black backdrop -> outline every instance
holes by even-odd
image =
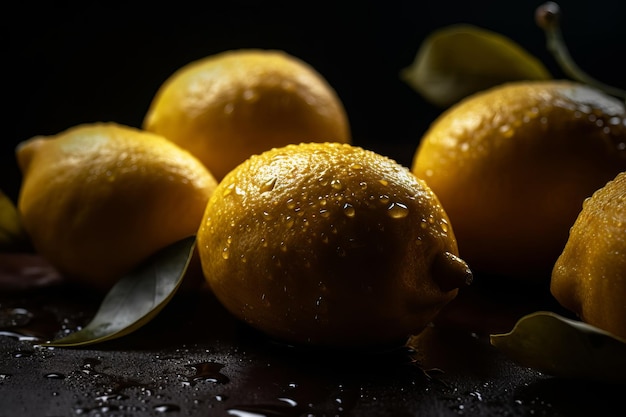
[[[482,0],[454,1],[338,1],[333,3],[284,1],[185,2],[181,0],[170,2],[128,2],[123,5],[105,1],[36,5],[29,2],[15,3],[12,11],[4,10],[3,21],[5,90],[3,111],[4,119],[0,153],[0,188],[13,198],[17,196],[20,177],[14,158],[16,144],[35,135],[57,133],[80,122],[113,121],[138,127],[157,88],[175,70],[193,60],[227,49],[253,47],[282,49],[307,61],[323,74],[338,92],[349,114],[355,143],[384,153],[386,148],[401,145],[413,150],[421,135],[440,110],[432,107],[398,77],[399,71],[411,63],[423,38],[433,30],[453,23],[470,23],[508,36],[544,62],[557,78],[563,76],[546,50],[544,35],[534,22],[534,11],[543,1],[509,1]],[[579,66],[606,82],[626,88],[626,45],[626,3],[622,0],[561,0],[564,36]],[[412,156],[409,151],[395,158],[408,165]]]

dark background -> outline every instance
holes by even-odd
[[[251,1],[233,0],[229,2],[128,2],[124,5],[102,1],[86,1],[74,4],[55,2],[34,6],[29,2],[13,3],[11,12],[4,11],[3,37],[6,41],[2,60],[5,74],[4,117],[0,154],[0,188],[13,199],[17,198],[20,176],[14,157],[15,144],[36,135],[54,134],[82,122],[111,121],[139,127],[153,95],[164,80],[177,69],[193,60],[228,49],[251,47],[282,49],[312,64],[338,92],[349,114],[355,144],[384,152],[400,145],[409,151],[391,156],[408,165],[421,135],[440,111],[430,105],[398,77],[399,71],[411,63],[423,39],[433,30],[450,24],[470,23],[508,36],[543,61],[557,78],[563,76],[546,49],[544,34],[534,23],[534,11],[543,1],[497,1],[493,0],[453,1],[377,1],[341,2]],[[626,2],[619,0],[561,0],[564,36],[574,57],[584,70],[610,84],[626,88],[624,57],[626,53]]]

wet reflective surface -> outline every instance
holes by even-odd
[[[549,416],[623,415],[620,394],[625,386],[558,379],[516,365],[489,344],[488,334],[509,331],[517,318],[542,308],[565,314],[542,288],[510,288],[476,277],[474,284],[459,295],[429,328],[410,341],[412,348],[398,347],[382,352],[333,352],[287,346],[267,338],[236,321],[207,292],[187,290],[178,294],[154,320],[136,332],[123,338],[83,348],[46,348],[37,343],[64,335],[87,323],[99,305],[100,296],[61,282],[0,292],[0,416],[206,416],[272,417],[313,416]]]

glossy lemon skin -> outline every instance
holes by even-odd
[[[626,180],[626,171],[621,173],[586,200],[580,213],[570,232],[566,246],[554,266],[551,281],[551,292],[562,305],[579,315],[582,320],[612,333],[626,340]]]
[[[552,80],[508,83],[471,96],[443,113],[430,127],[420,142],[413,159],[412,170],[417,176],[425,180],[437,195],[453,223],[460,251],[473,270],[499,277],[513,277],[528,281],[549,281],[551,270],[567,239],[569,230],[578,215],[583,201],[620,171],[626,170],[626,112],[623,103],[587,86],[573,82]]]
[[[223,52],[189,63],[170,76],[158,90],[144,119],[143,126],[146,130],[161,134],[197,156],[220,181],[228,172],[250,156],[272,148],[303,141],[334,141],[344,143],[351,142],[350,126],[346,111],[337,93],[323,76],[309,64],[283,51],[259,49],[238,49]]]
[[[403,342],[413,333],[418,333],[457,294],[458,288],[472,277],[469,268],[458,256],[454,234],[445,213],[434,194],[405,168],[385,157],[352,145],[332,143],[304,143],[274,149],[250,158],[232,171],[224,178],[209,201],[198,236],[198,247],[205,277],[214,294],[235,316],[275,338],[290,343],[342,347],[379,346]]]
[[[23,174],[23,180],[18,199],[18,208],[25,228],[36,250],[68,278],[99,289],[108,289],[124,274],[161,248],[178,240],[196,233],[207,201],[217,184],[210,172],[192,155],[160,136],[130,127],[113,123],[92,123],[73,127],[56,135],[35,137],[21,144],[17,150],[17,158]]]

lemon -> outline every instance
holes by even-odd
[[[433,192],[405,168],[389,158],[350,144],[326,143],[301,143],[273,149],[251,157],[230,172],[220,183],[208,203],[198,235],[198,249],[204,275],[215,296],[238,318],[276,339],[290,343],[331,347],[385,346],[403,342],[412,334],[420,332],[457,293],[458,288],[471,280],[471,271],[459,256],[453,230],[446,214]]]
[[[626,292],[626,171],[619,174],[585,201],[580,213],[571,229],[568,240],[553,269],[551,280],[551,291],[555,298],[565,307],[579,315],[583,321],[608,331],[626,340],[626,303],[624,299]]]
[[[348,117],[339,96],[322,75],[307,63],[283,51],[258,49],[236,49],[212,55],[185,65],[169,77],[158,90],[151,103],[143,123],[143,128],[164,136],[192,153],[202,161],[218,180],[250,156],[272,148],[303,141],[332,141],[349,143],[351,139]]]
[[[18,208],[24,227],[37,251],[62,273],[75,281],[100,289],[108,289],[124,274],[161,248],[196,233],[209,197],[217,184],[211,173],[191,154],[160,136],[127,126],[110,123],[95,123],[76,126],[56,135],[34,137],[20,144],[16,152],[23,179],[18,200]]]
[[[583,84],[567,81],[554,80],[512,82],[473,95],[447,110],[436,119],[422,137],[414,156],[412,170],[417,176],[425,180],[441,201],[454,227],[460,251],[474,272],[517,278],[529,281],[548,282],[552,268],[568,237],[568,232],[579,212],[583,201],[620,171],[626,170],[626,110],[620,101]]]

